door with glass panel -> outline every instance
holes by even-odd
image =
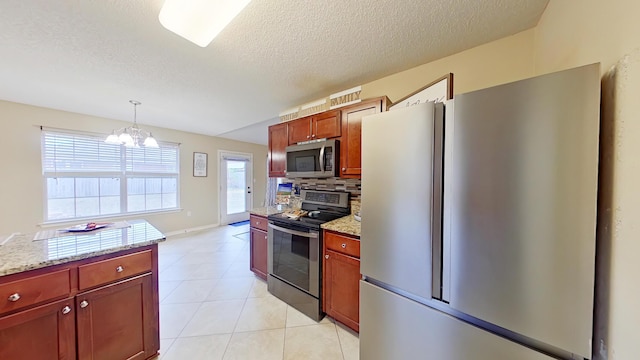
[[[252,154],[229,152],[220,152],[220,183],[221,187],[220,196],[220,203],[221,225],[249,220],[249,211],[252,206],[253,185],[252,168]]]

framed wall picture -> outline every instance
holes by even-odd
[[[431,101],[442,102],[453,98],[453,74],[450,73],[439,78],[422,88],[416,91],[393,103],[389,108],[389,110],[394,110],[419,104]]]
[[[207,153],[194,152],[193,157],[193,177],[207,177],[207,172],[208,158]]]

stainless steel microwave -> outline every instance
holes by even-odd
[[[339,176],[338,170],[339,168],[339,140],[324,140],[315,142],[288,146],[286,149],[286,177],[291,178],[304,177],[319,178]]]

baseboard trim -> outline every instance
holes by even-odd
[[[174,236],[188,233],[192,232],[205,230],[218,227],[220,225],[217,223],[213,224],[190,228],[174,231],[165,233],[166,238],[167,237]]]

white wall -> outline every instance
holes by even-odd
[[[0,162],[3,174],[0,192],[1,205],[0,210],[0,235],[8,235],[14,232],[30,233],[38,230],[38,224],[43,223],[43,181],[41,163],[40,126],[109,134],[112,129],[130,125],[130,122],[125,122],[15,103],[0,100],[0,125],[3,133],[0,143]],[[182,211],[143,216],[165,233],[210,225],[219,223],[219,213],[218,150],[225,150],[252,153],[254,162],[253,175],[256,180],[254,187],[254,206],[259,206],[264,202],[266,186],[266,164],[267,150],[266,146],[160,128],[156,128],[140,125],[144,128],[151,130],[156,138],[160,140],[180,143],[180,190]],[[192,177],[193,152],[208,152],[208,177]],[[191,216],[187,216],[187,211],[191,211]]]

